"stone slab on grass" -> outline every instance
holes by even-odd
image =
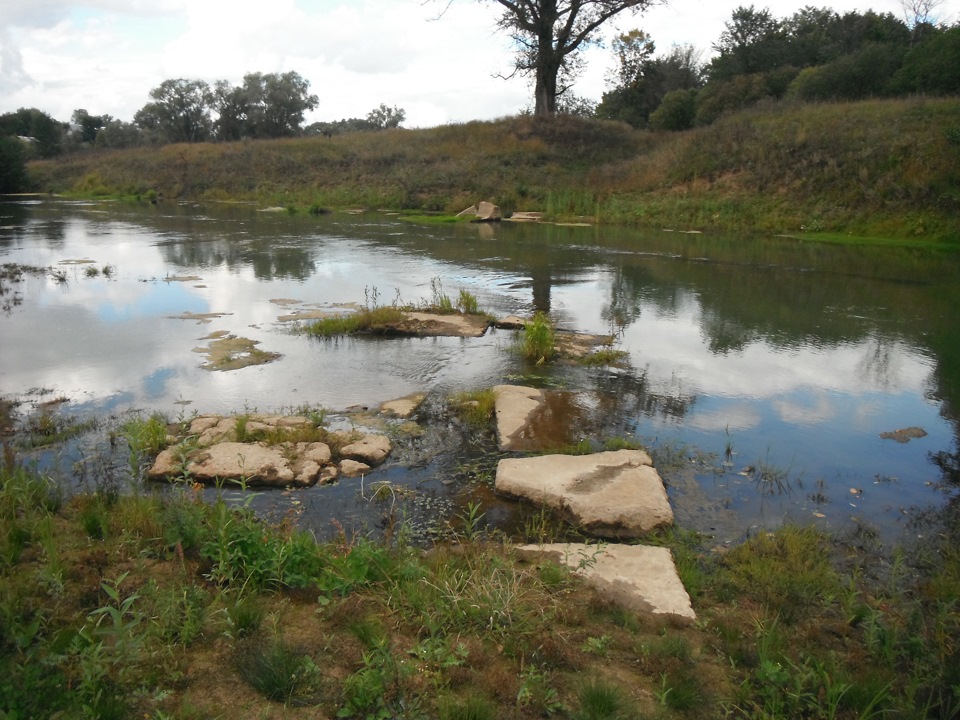
[[[528,500],[560,511],[585,531],[598,536],[624,539],[638,537],[656,528],[673,524],[673,513],[662,481],[646,452],[635,450],[619,450],[580,456],[556,455],[504,459],[499,462],[494,487],[499,493]]]
[[[535,561],[540,556],[566,566],[598,588],[603,595],[623,606],[644,614],[668,616],[688,621],[697,619],[689,597],[680,579],[669,548],[610,544],[609,545],[556,544],[518,546],[517,550],[524,558]]]

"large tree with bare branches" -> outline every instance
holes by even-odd
[[[569,88],[560,80],[575,67],[579,51],[596,40],[597,30],[606,22],[620,13],[642,11],[659,0],[481,0],[503,6],[498,27],[511,35],[516,45],[516,56],[512,75],[533,76],[535,83],[535,116],[553,115],[557,109],[557,98]]]

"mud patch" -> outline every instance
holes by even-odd
[[[205,354],[208,361],[201,366],[205,369],[215,371],[231,371],[255,365],[266,364],[282,357],[280,354],[264,351],[256,347],[260,342],[230,334],[226,334],[212,339],[208,346],[193,348],[194,352]]]

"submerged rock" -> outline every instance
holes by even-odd
[[[593,535],[615,538],[636,538],[656,528],[673,524],[673,513],[662,481],[646,452],[635,450],[620,450],[580,456],[552,455],[501,460],[497,468],[495,488],[499,493],[528,500],[554,509],[568,516],[571,521]]]
[[[914,427],[903,428],[893,431],[884,432],[880,433],[881,439],[891,439],[903,444],[907,443],[911,440],[925,437],[927,433],[923,428],[912,426]]]
[[[224,336],[210,339],[209,346],[193,348],[193,352],[205,354],[207,360],[201,367],[208,370],[217,371],[230,371],[271,362],[281,357],[278,353],[264,351],[256,347],[260,342],[228,334]]]
[[[407,397],[385,402],[381,405],[380,410],[382,413],[394,416],[400,418],[409,418],[420,406],[426,398],[426,393],[415,393]]]
[[[518,546],[517,551],[525,558],[534,560],[544,557],[568,567],[596,587],[609,599],[621,605],[647,615],[664,615],[688,621],[697,619],[689,597],[680,579],[669,549],[649,546],[560,544]]]
[[[516,451],[540,451],[554,449],[575,443],[581,432],[586,413],[580,402],[580,397],[574,392],[555,390],[543,390],[522,386],[500,385],[493,388],[495,395],[495,414],[499,446],[501,450]]]

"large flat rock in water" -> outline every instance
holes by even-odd
[[[392,324],[384,330],[398,334],[425,337],[444,336],[457,337],[480,337],[485,334],[490,323],[486,317],[481,315],[443,314],[424,312],[403,312],[403,320]]]
[[[658,527],[673,524],[673,513],[662,481],[646,452],[635,450],[620,450],[580,456],[552,455],[501,460],[497,468],[495,490],[500,493],[521,498],[559,510],[592,535],[616,538],[634,538]]]
[[[270,447],[256,443],[222,442],[191,453],[184,467],[180,454],[176,448],[169,448],[161,452],[148,473],[149,478],[157,479],[181,476],[185,471],[192,481],[203,483],[242,482],[251,486],[283,487],[294,486],[306,487],[315,484],[319,479],[323,465],[318,460],[329,459],[329,449],[323,443],[304,444],[305,450],[302,458],[295,462],[288,460],[282,446]]]
[[[518,546],[518,551],[525,558],[535,560],[539,557],[545,557],[570,568],[600,590],[605,596],[621,605],[645,614],[669,616],[690,621],[697,619],[689,597],[680,579],[670,552],[667,548],[620,545],[546,544]]]
[[[493,388],[495,395],[495,414],[499,448],[508,451],[540,451],[558,448],[573,443],[583,419],[584,409],[579,405],[576,394],[568,391],[546,390],[514,385],[498,385]]]

